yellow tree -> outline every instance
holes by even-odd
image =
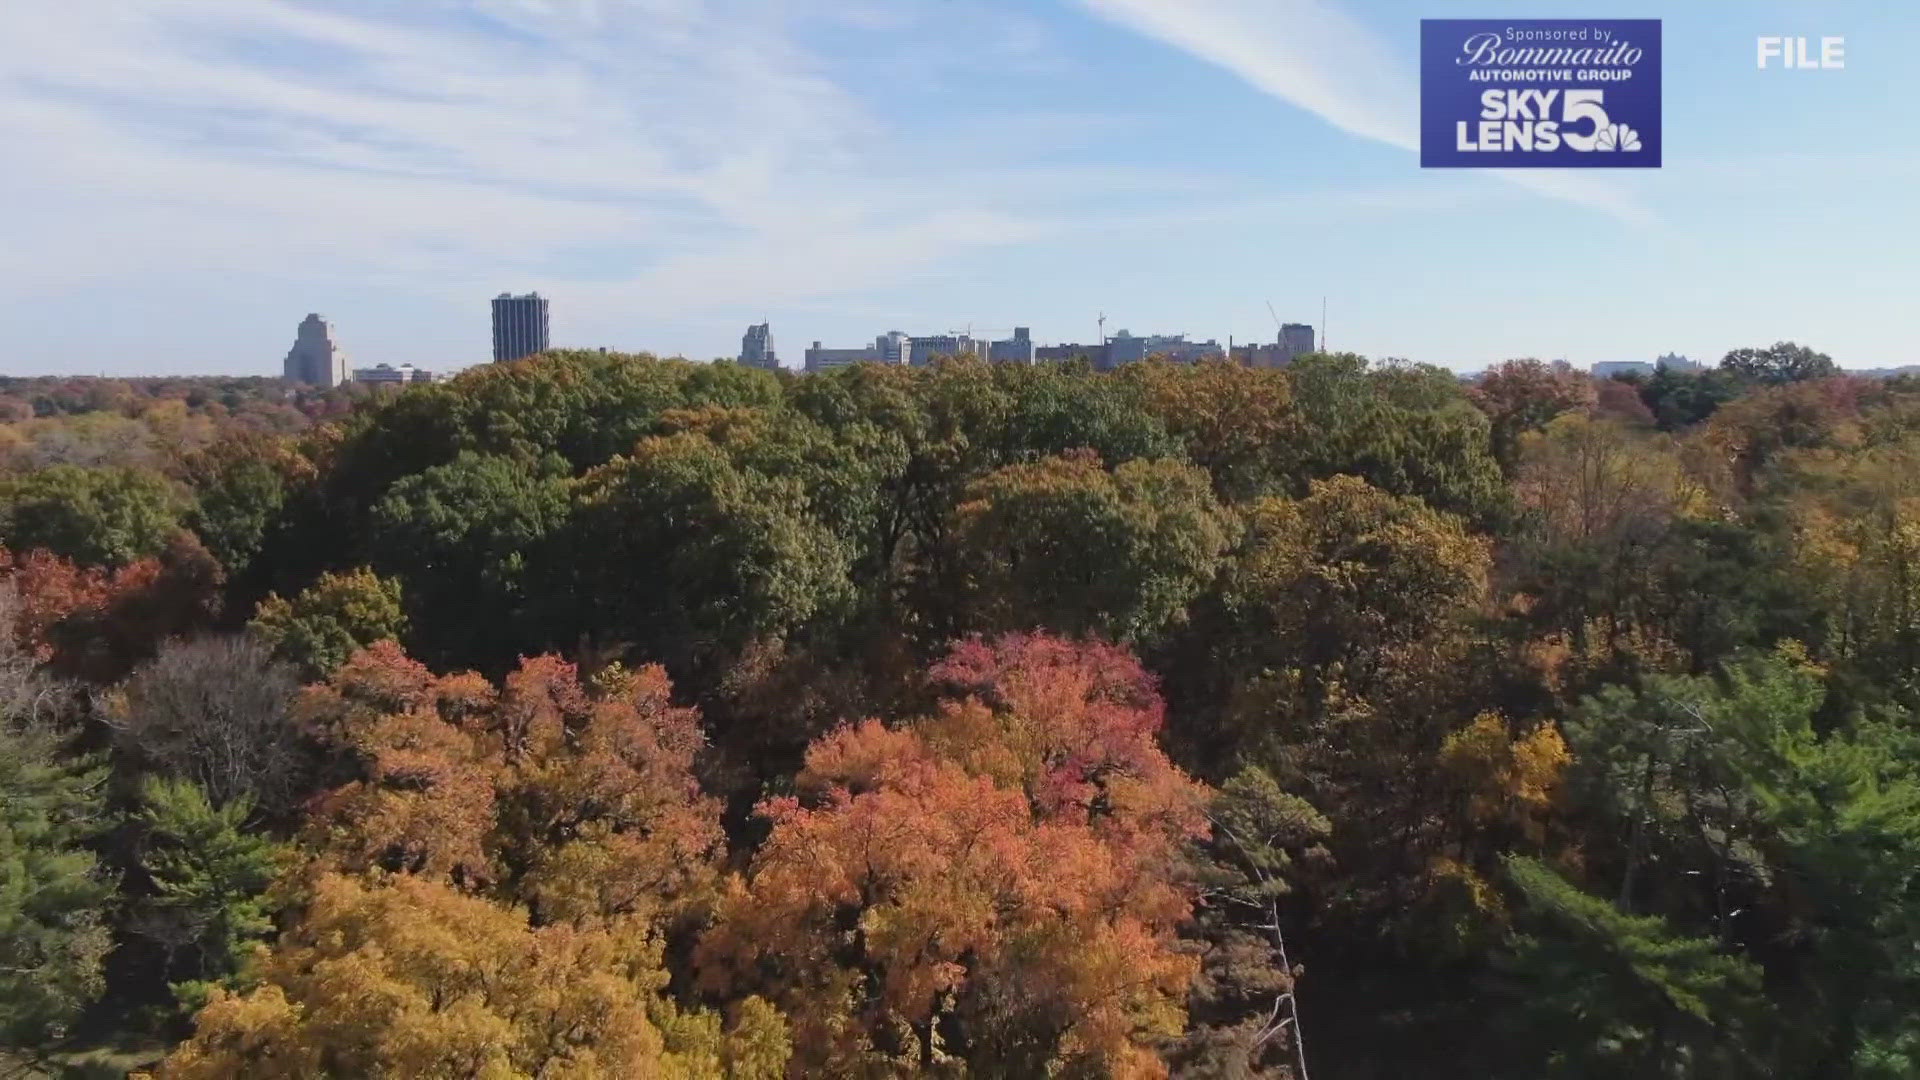
[[[159,1066],[159,1080],[212,1080],[231,1077],[406,1076],[631,1078],[778,1077],[784,1067],[784,1022],[761,1002],[743,1005],[730,1032],[709,1014],[683,1014],[660,993],[666,980],[657,939],[632,923],[532,926],[524,911],[464,894],[442,883],[407,875],[369,879],[324,872],[313,881],[305,914],[256,967],[257,990],[238,996],[219,992],[197,1017],[196,1034]]]
[[[1239,363],[1210,362],[1193,365],[1160,363],[1127,364],[1115,377],[1129,385],[1147,411],[1161,420],[1168,432],[1183,443],[1187,458],[1210,473],[1218,496],[1235,502],[1271,492],[1286,483],[1291,442],[1298,437],[1301,425],[1294,408],[1290,385],[1283,369],[1249,367]]]
[[[726,1030],[715,1012],[680,1009],[665,992],[664,942],[679,916],[710,898],[721,838],[717,803],[700,792],[691,768],[702,739],[696,712],[675,706],[663,671],[610,669],[583,683],[573,666],[550,656],[527,659],[497,687],[474,675],[434,676],[388,641],[354,655],[327,683],[310,689],[301,708],[321,737],[337,741],[360,773],[315,803],[302,843],[314,856],[283,888],[292,917],[282,938],[247,973],[252,990],[212,1000],[197,1018],[196,1034],[160,1067],[163,1077],[362,1075],[529,1077],[771,1077],[781,1074],[787,1054],[784,1021],[765,1001],[740,999]]]

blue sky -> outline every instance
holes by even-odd
[[[1850,368],[1912,363],[1920,289],[1919,5],[1874,2],[1452,3],[1274,0],[65,0],[9,6],[0,40],[0,201],[0,373],[275,373],[305,313],[325,313],[354,361],[460,367],[488,357],[488,297],[535,289],[551,297],[554,343],[709,357],[734,353],[746,322],[767,318],[789,366],[811,340],[851,347],[893,327],[915,333],[1030,326],[1041,341],[1091,340],[1104,310],[1108,329],[1271,340],[1270,301],[1285,320],[1318,322],[1324,294],[1332,346],[1471,369],[1512,356],[1642,360],[1673,349],[1702,359],[1786,337],[1818,346]],[[1418,19],[1443,16],[1663,18],[1664,168],[1515,174],[1418,168]],[[1755,35],[1846,36],[1845,71],[1757,71]]]

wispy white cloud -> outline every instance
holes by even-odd
[[[1330,0],[1078,0],[1090,11],[1230,71],[1265,93],[1314,114],[1345,132],[1412,152],[1419,151],[1418,86],[1411,67],[1370,30]],[[1573,172],[1514,169],[1489,171],[1507,181],[1543,195],[1589,206],[1639,224],[1652,218],[1616,181]]]
[[[651,326],[742,306],[853,305],[913,281],[936,284],[987,254],[1140,229],[1302,220],[1340,205],[1321,193],[1278,193],[1176,156],[1125,155],[1138,118],[1106,111],[1097,95],[1043,93],[1081,69],[1047,22],[1016,6],[969,0],[534,0],[62,0],[10,8],[0,49],[0,197],[11,209],[0,257],[0,288],[23,313],[23,296],[69,296],[77,285],[131,298],[158,279],[176,286],[168,295],[215,294],[237,278],[286,283],[255,293],[305,309],[342,281],[462,309],[504,287],[563,293],[570,339],[657,345]],[[1283,80],[1272,85],[1362,136],[1393,141],[1399,116],[1342,74],[1391,63],[1366,51],[1369,39],[1330,10],[1314,32],[1353,50],[1314,70],[1305,43],[1278,68],[1240,51],[1232,62]],[[1190,0],[1215,21],[1178,19],[1148,0],[1085,0],[1108,13],[1165,16],[1149,33],[1188,33],[1193,50],[1240,31],[1232,0]],[[951,107],[947,90],[981,88],[983,75],[1020,81],[1013,111]],[[1354,212],[1408,211],[1408,186],[1367,195]]]
[[[77,0],[10,11],[0,62],[0,142],[11,149],[0,195],[36,209],[0,256],[0,287],[41,288],[120,275],[305,265],[460,293],[506,285],[545,286],[558,252],[600,253],[572,310],[599,299],[606,311],[742,300],[772,303],[869,288],[962,251],[1015,242],[1043,226],[1021,208],[1087,180],[1040,170],[984,171],[964,156],[929,161],[889,149],[900,141],[872,112],[846,67],[803,47],[797,6],[762,0],[467,0],[401,5],[362,0],[168,0]],[[1027,23],[1009,29],[1023,50],[1035,47]]]

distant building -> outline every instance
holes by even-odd
[[[860,363],[886,363],[878,346],[848,349],[824,349],[819,341],[815,341],[805,352],[804,369],[808,372],[819,372]]]
[[[940,335],[909,337],[909,363],[914,366],[924,366],[931,363],[937,358],[967,355],[983,358],[988,355],[987,343],[964,335]]]
[[[1016,327],[1011,338],[1003,340],[992,341],[988,346],[987,355],[989,360],[996,363],[1013,363],[1030,364],[1034,362],[1035,351],[1028,327]]]
[[[549,301],[535,292],[520,297],[502,293],[492,301],[493,342],[495,363],[516,360],[546,351],[549,347]]]
[[[1230,359],[1251,367],[1276,368],[1289,366],[1297,357],[1314,352],[1314,328],[1308,324],[1283,324],[1277,342],[1270,344],[1255,344],[1232,347]]]
[[[1057,345],[1036,347],[1035,360],[1042,363],[1078,361],[1084,359],[1097,370],[1106,370],[1111,367],[1108,348],[1105,344],[1093,345],[1068,343]]]
[[[1671,353],[1659,357],[1655,362],[1655,367],[1660,370],[1669,370],[1682,373],[1695,372],[1701,370],[1703,365],[1679,354]]]
[[[1589,371],[1594,378],[1611,378],[1623,375],[1650,376],[1655,372],[1655,364],[1643,361],[1605,361],[1593,363]]]
[[[392,365],[382,363],[370,368],[353,369],[352,381],[359,384],[380,385],[404,385],[436,382],[436,373],[426,369],[417,368],[410,364]]]
[[[283,376],[288,382],[331,388],[347,381],[347,357],[332,337],[331,325],[318,314],[310,314],[298,325],[295,342],[283,363]]]
[[[742,345],[738,360],[741,365],[775,371],[779,366],[771,337],[769,324],[764,322],[749,326],[742,340]]]
[[[1197,342],[1187,341],[1185,334],[1135,336],[1123,329],[1109,341],[1109,367],[1154,358],[1160,358],[1174,362],[1191,363],[1209,359],[1223,359],[1226,353],[1216,341]]]
[[[1308,324],[1291,323],[1282,325],[1279,342],[1280,347],[1286,354],[1288,361],[1303,355],[1312,354],[1316,349],[1314,326]]]
[[[893,330],[877,337],[875,347],[879,355],[879,362],[887,364],[900,365],[908,362],[910,355],[910,337],[900,330]]]

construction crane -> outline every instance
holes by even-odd
[[[1269,310],[1270,315],[1276,327],[1276,344],[1280,344],[1284,336],[1282,325],[1270,300],[1265,303]]]

